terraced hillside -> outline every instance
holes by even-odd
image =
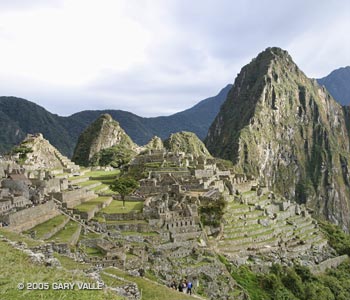
[[[273,262],[286,263],[287,261],[294,260],[299,263],[310,264],[311,260],[310,257],[315,256],[315,262],[326,259],[325,254],[324,247],[328,247],[327,242],[320,230],[316,221],[310,216],[305,207],[288,201],[267,191],[259,196],[257,195],[261,192],[255,191],[246,191],[231,199],[224,216],[224,222],[223,229],[218,242],[217,248],[219,252],[223,253],[238,264],[265,261],[267,265]]]

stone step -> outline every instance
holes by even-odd
[[[226,234],[224,228],[224,238],[227,239],[232,239],[241,238],[258,235],[261,235],[272,230],[276,230],[272,227],[266,227],[260,226],[262,227],[257,228],[254,230],[249,230],[245,231],[244,229],[238,230],[240,231],[232,232],[228,231]]]
[[[246,243],[242,244],[233,244],[235,243],[229,244],[231,243],[221,244],[219,247],[220,251],[224,252],[225,253],[233,253],[241,251],[256,251],[263,248],[268,248],[270,249],[274,247],[278,246],[278,241],[277,239],[273,237],[273,238],[252,244],[251,242]]]

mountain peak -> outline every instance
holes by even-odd
[[[89,126],[86,129],[80,136],[77,143],[72,160],[81,165],[87,166],[91,164],[95,156],[102,150],[110,148],[114,146],[120,146],[128,148],[132,151],[136,150],[138,146],[134,143],[131,139],[120,126],[118,122],[113,119],[109,114],[102,114]]]
[[[344,113],[342,109],[329,94],[301,71],[286,51],[279,48],[267,48],[241,70],[235,81],[234,86],[209,130],[206,142],[209,151],[215,156],[231,160],[238,171],[250,174],[288,198],[305,203],[320,216],[325,216],[328,220],[337,221],[346,228],[350,228],[350,210],[337,210],[335,203],[341,203],[342,207],[348,207],[350,203],[350,181],[347,163],[350,159],[348,154],[349,142]],[[334,194],[329,193],[328,186],[333,186]],[[338,176],[335,170],[342,170],[343,176]]]

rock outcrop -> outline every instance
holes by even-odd
[[[145,149],[150,150],[160,150],[164,149],[164,145],[162,141],[158,136],[154,136],[144,147]]]
[[[251,63],[243,67],[218,115],[210,128],[205,142],[212,155],[231,160],[238,170],[253,175],[263,183],[290,199],[306,204],[308,208],[313,209],[316,216],[325,218],[342,226],[345,231],[350,228],[349,137],[343,109],[329,94],[324,88],[319,86],[316,81],[308,78],[297,66],[287,52],[277,48],[268,48],[257,56]]]
[[[37,169],[63,169],[68,172],[71,172],[79,168],[71,161],[67,157],[63,156],[60,152],[45,139],[41,133],[36,134],[28,134],[21,144],[13,148],[12,153],[17,155],[17,160],[19,164],[27,165],[28,170],[30,167]]]
[[[210,153],[203,143],[194,133],[182,131],[177,133],[171,134],[169,138],[163,142],[166,149],[172,152],[178,152],[176,151],[183,152],[193,154],[194,156],[198,156],[211,157]]]
[[[120,126],[118,122],[112,119],[112,117],[108,114],[103,114],[86,129],[80,136],[77,143],[72,160],[80,165],[86,166],[94,164],[100,164],[101,159],[100,155],[102,150],[110,149],[106,155],[112,154],[116,151],[117,155],[121,150],[127,150],[133,152],[137,152],[138,147],[125,132]],[[102,156],[106,153],[102,153]]]

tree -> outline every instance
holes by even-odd
[[[119,193],[123,202],[123,207],[125,207],[125,196],[126,196],[134,192],[138,187],[139,186],[138,181],[130,177],[121,177],[117,179],[116,182],[111,185],[111,189],[114,191]]]

